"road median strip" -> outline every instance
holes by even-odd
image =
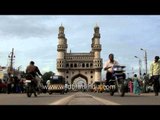
[[[78,94],[80,93],[76,93],[72,95],[64,98],[51,103],[48,105],[66,105],[77,96],[77,97],[80,96],[86,96],[90,97],[88,96],[92,97],[89,99],[94,99],[99,102],[104,104],[105,105],[120,105],[120,104],[107,100],[102,98],[93,96],[94,95],[92,95],[84,93],[86,94],[82,93]]]
[[[51,103],[48,105],[65,105],[71,100],[74,98],[76,94],[74,94],[70,96],[64,98]]]
[[[106,105],[121,105],[119,104],[114,102],[104,99],[98,97],[92,96],[94,99]]]

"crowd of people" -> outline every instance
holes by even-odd
[[[12,93],[24,93],[25,91],[25,79],[21,78],[19,78],[16,76],[11,76],[9,79],[9,76],[7,80],[4,80],[0,79],[0,93],[9,93],[7,94]]]
[[[37,89],[40,85],[41,87],[41,80],[38,76],[38,75],[42,76],[42,75],[38,67],[36,66],[35,65],[34,61],[31,61],[29,65],[27,66],[25,75],[20,75],[20,77],[17,76],[19,75],[14,75],[10,73],[8,73],[7,77],[8,78],[4,80],[0,79],[0,92],[3,93],[22,93],[26,92],[25,89],[25,83],[26,77],[28,74],[32,75],[33,79],[34,80],[37,87]]]

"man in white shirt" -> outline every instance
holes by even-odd
[[[66,81],[65,86],[65,91],[67,94],[68,90],[68,83]]]
[[[112,69],[114,65],[119,65],[119,63],[115,60],[114,59],[114,55],[113,54],[109,54],[109,61],[108,59],[104,65],[104,69],[106,72],[106,84],[108,85],[109,80],[112,78],[113,73],[113,69]]]
[[[50,84],[50,80],[47,80],[46,84],[47,86],[48,88]]]

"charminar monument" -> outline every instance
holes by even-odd
[[[94,83],[96,81],[100,81],[102,80],[101,75],[101,73],[103,65],[101,56],[101,52],[102,48],[100,42],[100,33],[99,29],[100,29],[97,25],[95,26],[93,31],[94,31],[93,37],[91,41],[91,51],[87,53],[80,53],[82,52],[77,53],[71,52],[67,53],[68,43],[67,45],[67,40],[65,36],[64,26],[63,28],[62,24],[59,28],[58,38],[57,53],[58,51],[57,58],[57,73],[58,75],[62,75],[69,84],[86,84],[86,85]],[[77,42],[77,46],[78,48],[78,44]]]

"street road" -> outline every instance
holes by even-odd
[[[117,93],[116,92],[114,96],[110,96],[110,94],[108,93],[102,93],[84,92],[69,92],[64,94],[54,93],[50,95],[47,93],[38,95],[38,97],[34,97],[34,95],[32,95],[29,99],[24,93],[22,94],[15,94],[17,93],[11,94],[0,94],[0,105],[160,105],[160,96],[154,96],[154,93],[143,93],[140,95],[135,95],[131,93],[126,93],[124,97],[122,97]]]

